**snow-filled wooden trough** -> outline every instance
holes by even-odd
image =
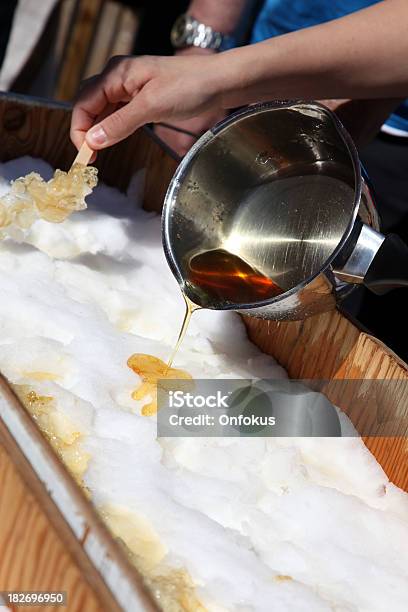
[[[137,572],[118,543],[113,538],[86,497],[57,457],[5,380],[0,379],[0,590],[67,591],[69,596],[68,610],[155,610],[155,604]],[[407,393],[408,367],[381,343],[361,330],[337,311],[297,323],[276,323],[253,319],[246,320],[249,336],[262,350],[272,355],[285,367],[292,378],[331,380],[386,379],[401,380],[401,385],[395,384],[394,392],[383,397],[388,420],[395,420],[394,437],[379,436],[367,438],[365,442],[395,484],[408,490],[407,432],[408,398]],[[68,107],[33,99],[4,96],[0,98],[0,160],[4,161],[28,154],[48,161],[52,166],[67,169],[76,154],[69,140],[70,111]],[[125,142],[100,155],[98,161],[101,180],[124,190],[137,169],[145,169],[144,208],[160,211],[166,189],[177,164],[147,130],[140,130]],[[357,388],[351,383],[335,397],[337,404],[349,415],[354,403],[353,391]],[[359,415],[351,414],[354,423],[359,429]]]

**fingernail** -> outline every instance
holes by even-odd
[[[107,141],[107,135],[104,129],[100,126],[95,126],[88,131],[87,136],[87,140],[89,144],[102,145],[106,143]]]

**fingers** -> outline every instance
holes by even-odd
[[[96,150],[102,149],[110,146],[126,138],[137,129],[151,120],[149,109],[144,100],[144,96],[141,92],[129,102],[92,127],[86,134],[86,139],[90,147]]]
[[[79,149],[83,143],[87,131],[91,128],[94,123],[96,118],[100,112],[106,108],[108,101],[102,83],[102,77],[95,77],[88,80],[81,90],[73,109],[71,122],[70,137],[75,146]]]
[[[78,148],[81,146],[89,129],[97,122],[109,115],[117,109],[119,103],[125,102],[129,99],[128,95],[124,91],[121,83],[111,83],[108,90],[103,78],[94,81],[84,89],[73,109],[70,134],[73,142]]]
[[[88,131],[98,119],[101,114],[106,115],[117,107],[117,103],[128,103],[137,93],[146,81],[153,63],[147,58],[143,63],[141,58],[113,58],[108,64],[102,74],[87,80],[83,86],[73,109],[70,136],[77,149],[81,146]],[[92,133],[97,136],[91,145],[92,135],[88,144],[95,147],[109,146],[105,141],[110,144],[121,139],[124,132],[121,126],[121,119],[132,114],[132,108],[127,111],[120,112],[119,117],[115,117],[102,128],[107,130],[108,140],[101,137],[103,133],[96,130]]]

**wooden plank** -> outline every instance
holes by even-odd
[[[87,56],[90,49],[104,0],[80,0],[77,10],[76,20],[71,37],[68,43],[65,54],[64,60],[61,67],[60,76],[56,89],[56,98],[62,100],[71,100],[76,95],[80,81],[81,83],[84,68]]]
[[[116,33],[111,50],[111,55],[126,55],[132,52],[137,33],[140,25],[140,15],[133,9],[122,6]]]
[[[23,585],[32,584],[45,585],[55,567],[47,568],[42,571],[38,559],[38,547],[30,545],[38,523],[39,534],[51,529],[52,535],[48,541],[48,558],[61,561],[66,570],[57,574],[61,590],[76,589],[79,584],[84,592],[79,610],[88,609],[81,605],[88,589],[97,600],[97,609],[119,612],[129,603],[135,611],[157,612],[157,608],[145,586],[142,577],[130,562],[122,547],[114,539],[93,506],[63,465],[47,440],[41,433],[36,424],[4,379],[0,375],[0,447],[14,467],[19,478],[13,477],[8,493],[11,499],[18,495],[21,480],[25,488],[20,497],[37,509],[34,527],[31,523],[21,523],[14,539],[22,545],[21,559],[16,561],[17,569],[7,570],[3,577],[0,569],[0,591],[3,584],[12,585],[10,589],[23,589]],[[3,489],[0,498],[0,521],[2,525],[11,521],[15,526],[19,520],[20,507],[3,501]],[[0,561],[9,545],[10,530],[3,539],[0,535]],[[72,571],[72,584],[67,576]],[[16,571],[21,563],[21,572]],[[10,581],[10,573],[14,582]]]
[[[61,63],[59,80],[56,89],[55,98],[62,100],[71,100],[77,93],[81,81],[99,72],[103,69],[110,57],[117,55],[125,55],[131,53],[139,24],[139,20],[136,12],[130,8],[124,6],[119,2],[109,0],[76,0],[75,19],[69,32],[61,31],[60,35],[66,34],[63,57]],[[62,15],[62,27],[66,21],[66,11]]]
[[[67,106],[58,103],[43,105],[41,100],[33,99],[30,105],[24,102],[24,96],[0,94],[0,115],[1,135],[0,160],[4,161],[25,155],[43,158],[55,167],[68,168],[76,155],[76,150],[67,136],[69,129],[69,111]]]
[[[383,380],[404,381],[400,386],[392,385],[393,393],[383,397],[384,407],[391,421],[394,417],[396,430],[395,437],[371,436],[364,438],[365,443],[381,465],[392,482],[408,492],[408,392],[408,366],[382,343],[373,337],[361,331],[339,312],[335,310],[300,322],[276,322],[244,317],[249,337],[262,351],[273,356],[288,372],[289,376],[296,379],[345,380]],[[348,393],[344,383],[337,395],[328,395],[352,420],[358,430],[370,410],[370,404],[356,404],[358,398]],[[350,383],[350,387],[355,393],[356,385]]]
[[[104,603],[98,599],[74,562],[43,511],[20,476],[6,448],[0,443],[0,515],[1,519],[0,540],[0,590],[18,590],[63,591],[67,592],[68,604],[66,609],[72,612],[107,610]],[[32,606],[30,610],[43,610],[47,612],[60,609],[50,604],[42,607]],[[0,430],[2,425],[0,420]]]
[[[79,612],[84,609],[92,611],[111,609],[119,610],[118,606],[102,580],[90,563],[88,558],[70,531],[66,522],[56,508],[43,485],[0,418],[0,515],[2,527],[0,531],[0,590],[23,590],[66,591],[68,598],[68,610]],[[4,381],[0,381],[0,394],[8,393],[4,388]],[[58,608],[52,605],[37,609],[53,610]]]
[[[10,89],[15,92],[26,93],[38,89],[38,78],[46,90],[46,94],[61,100],[71,100],[77,93],[81,81],[101,71],[111,56],[131,54],[139,24],[139,16],[137,11],[114,0],[63,0],[54,7],[39,39],[26,63],[15,77]],[[52,66],[44,73],[44,57],[52,57]]]
[[[97,30],[94,37],[94,43],[90,49],[89,54],[83,74],[82,78],[85,79],[98,73],[103,69],[113,52],[111,52],[118,30],[118,24],[122,7],[116,2],[111,2],[107,1],[102,7]]]
[[[265,352],[273,355],[285,368],[291,378],[345,379],[378,378],[408,378],[408,366],[380,341],[359,330],[356,326],[337,310],[309,318],[303,321],[289,322],[266,321],[249,317],[244,317],[250,338]]]
[[[62,0],[59,4],[59,21],[57,39],[55,45],[55,59],[60,68],[64,52],[67,47],[67,43],[74,23],[74,14],[79,0]],[[60,73],[60,69],[56,72]]]
[[[102,71],[109,59],[114,56],[119,55],[127,55],[131,53],[133,48],[136,35],[139,25],[139,19],[136,11],[115,1],[107,1],[103,5],[97,28],[95,32],[93,43],[89,51],[89,56],[86,63],[82,78],[86,79]]]

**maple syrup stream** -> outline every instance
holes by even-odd
[[[223,249],[213,249],[198,254],[192,257],[189,264],[189,276],[190,282],[202,290],[215,301],[219,302],[248,303],[256,302],[272,298],[283,293],[282,289],[272,280],[246,262],[242,258]],[[183,293],[186,306],[185,314],[178,339],[167,364],[167,368],[171,367],[177,352],[185,336],[193,312],[201,308],[193,302]]]

